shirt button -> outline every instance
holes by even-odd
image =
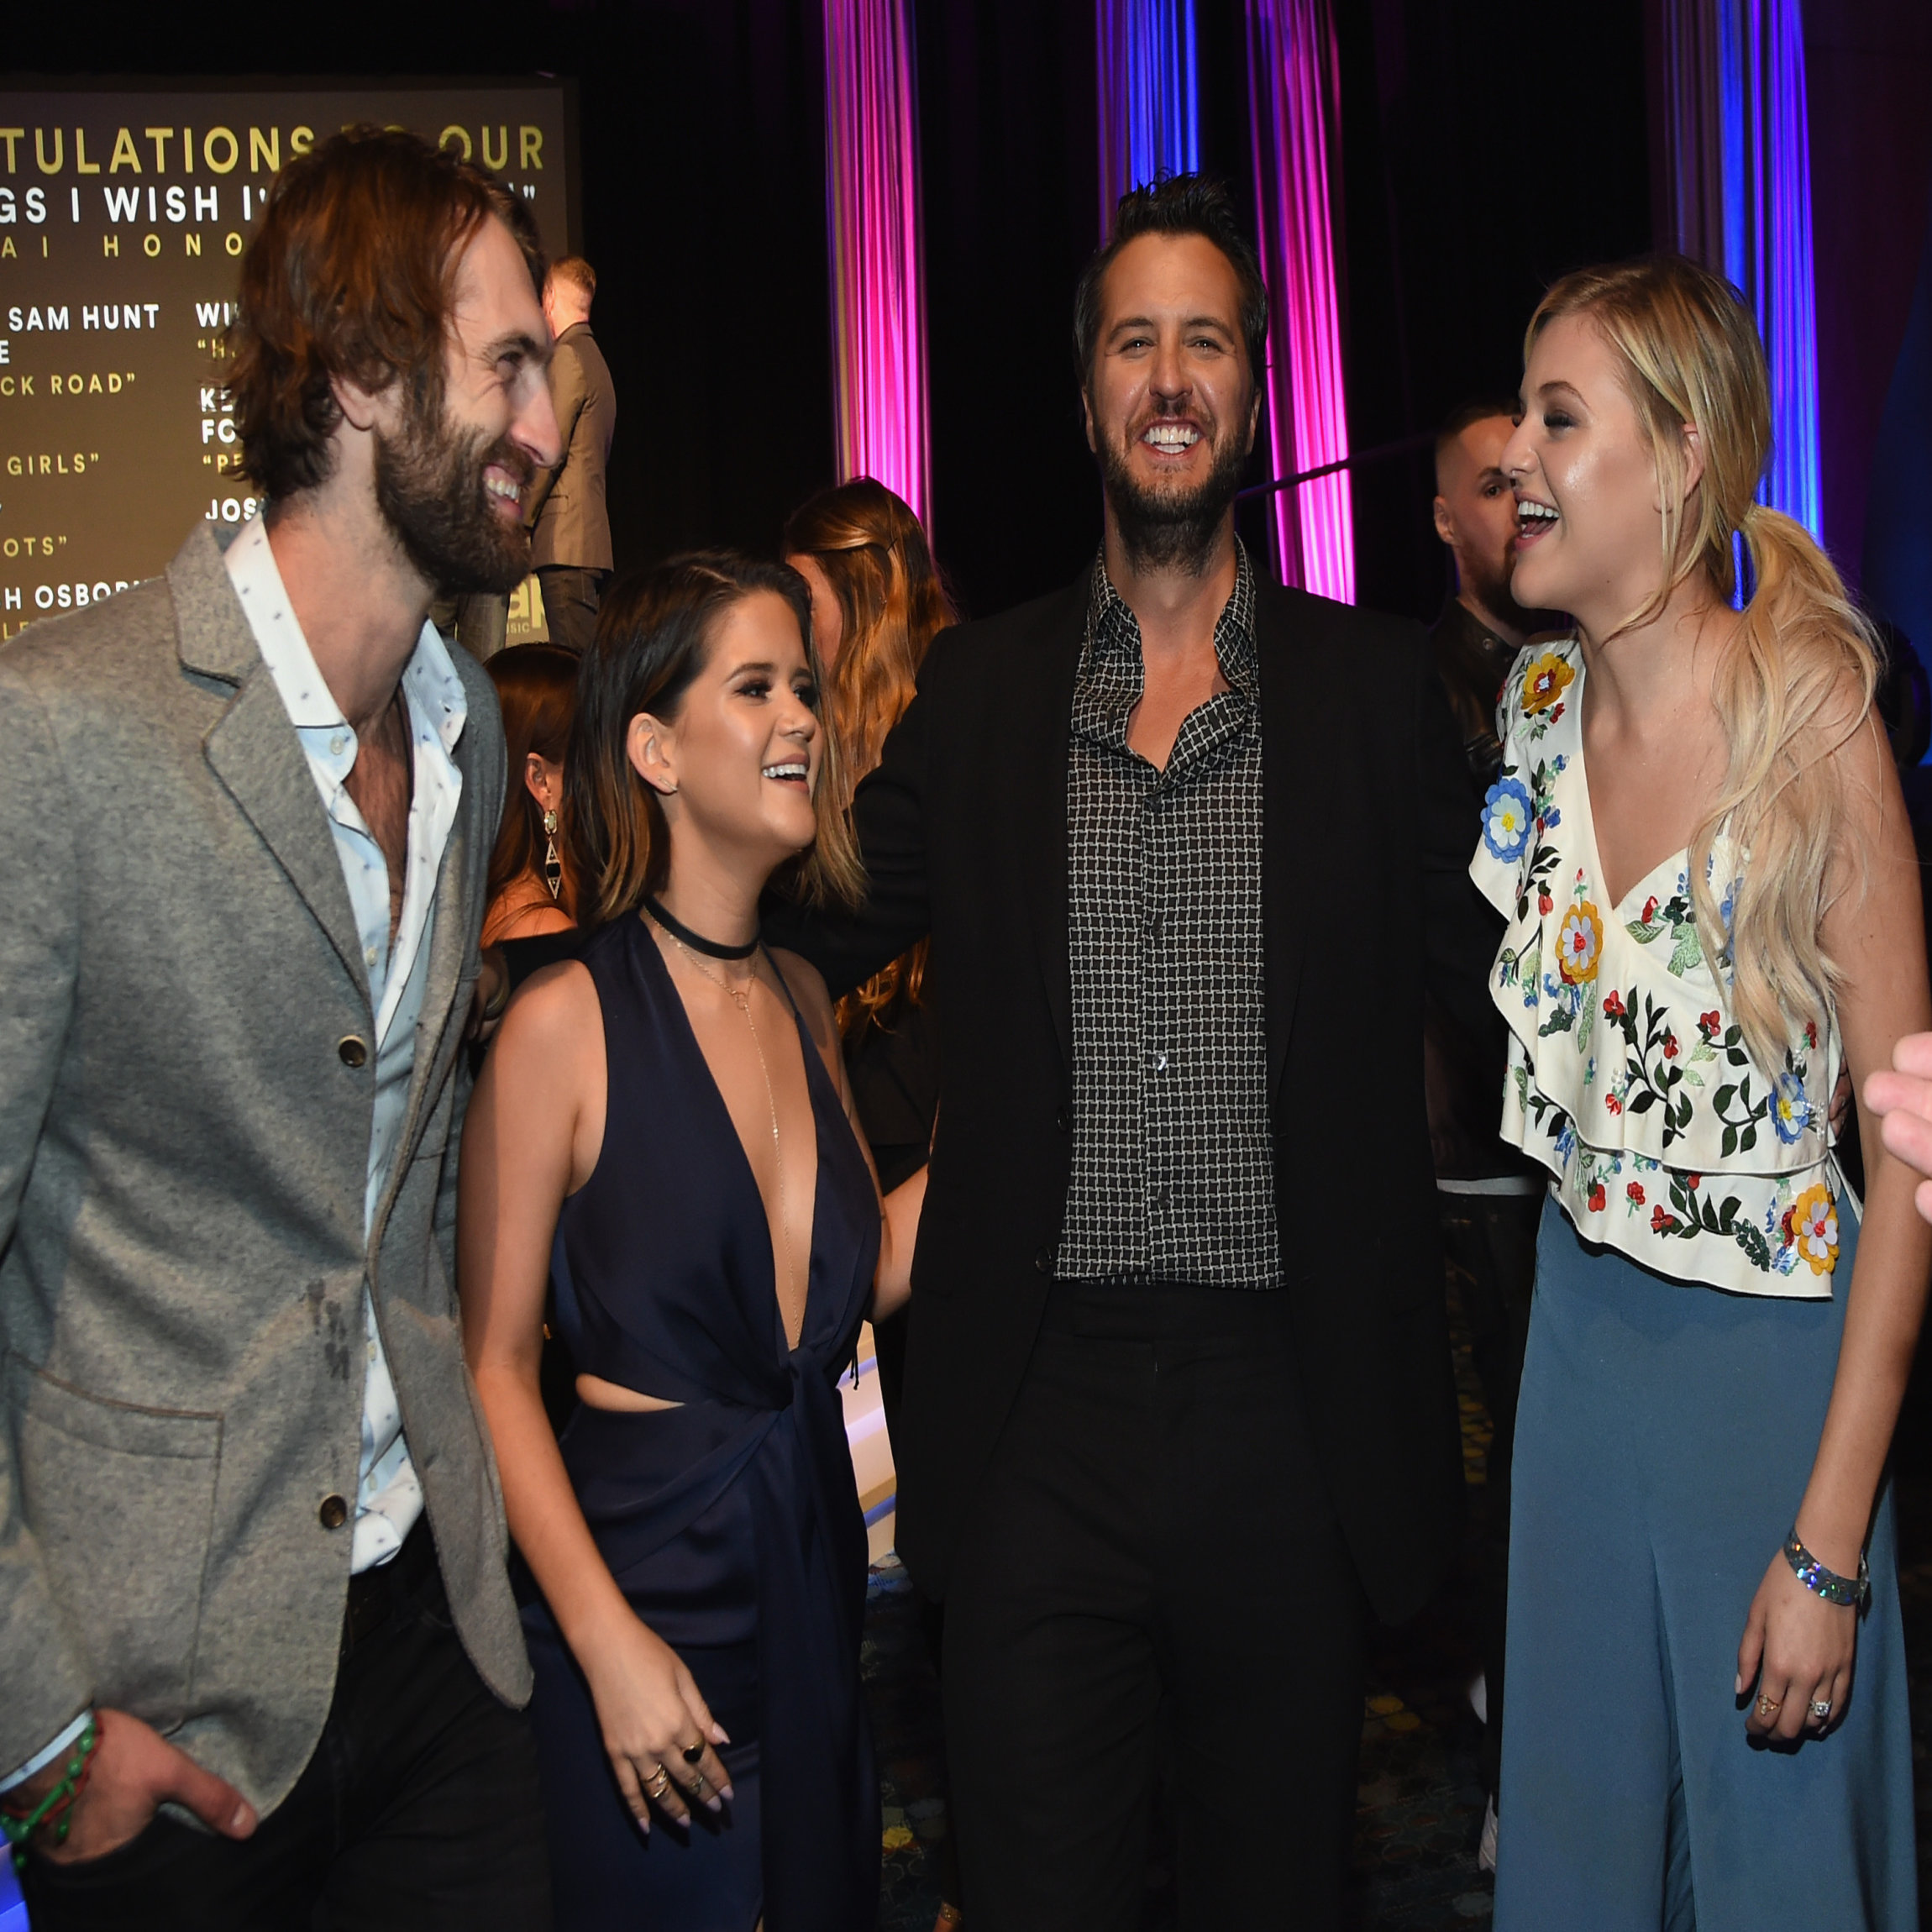
[[[1168,1061],[1167,1054],[1163,1052],[1158,1052],[1151,1056],[1152,1068],[1158,1073],[1164,1073],[1168,1068]]]
[[[333,1530],[341,1527],[349,1518],[349,1506],[344,1498],[338,1494],[332,1494],[323,1499],[318,1509],[318,1520],[324,1530]]]
[[[1070,1132],[1072,1126],[1071,1110],[1063,1105],[1057,1111],[1055,1117],[1056,1126],[1063,1133]]]
[[[1169,1200],[1169,1189],[1165,1184],[1156,1186],[1152,1191],[1151,1200],[1155,1207],[1163,1209],[1168,1206]]]
[[[332,734],[328,742],[329,750],[333,754],[339,755],[347,748],[348,740],[346,733],[339,731]]]
[[[365,963],[372,967],[376,962],[379,954],[376,947],[370,945],[365,948]]]
[[[339,1042],[338,1053],[342,1063],[352,1069],[360,1068],[366,1063],[368,1058],[368,1048],[365,1040],[353,1034],[344,1037]]]

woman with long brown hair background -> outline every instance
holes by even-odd
[[[958,619],[920,522],[902,499],[873,479],[862,477],[816,495],[793,513],[784,531],[783,550],[811,588],[815,648],[827,669],[823,716],[842,753],[840,809],[878,762],[887,735],[914,698],[917,675],[933,636]],[[938,1100],[937,1040],[927,985],[927,945],[924,941],[838,1003],[838,1018],[860,1122],[887,1190],[911,1178],[927,1161]],[[889,1429],[897,1416],[902,1385],[906,1315],[880,1322],[874,1332]]]
[[[1511,1033],[1503,1133],[1551,1170],[1517,1425],[1496,1913],[1499,1932],[1679,1925],[1743,1932],[1797,1915],[1881,1929],[1916,1924],[1912,1756],[1887,1457],[1924,1311],[1932,1235],[1913,1211],[1913,1179],[1860,1109],[1870,1189],[1861,1205],[1833,1158],[1830,1103],[1841,1064],[1860,1085],[1929,1015],[1918,870],[1898,778],[1872,706],[1878,657],[1830,562],[1799,524],[1754,501],[1768,454],[1771,407],[1764,350],[1730,286],[1684,259],[1662,258],[1570,276],[1549,291],[1529,325],[1520,421],[1502,459],[1518,501],[1517,599],[1574,614],[1575,637],[1524,654],[1502,703],[1503,771],[1488,795],[1473,876],[1509,923],[1492,985]]]

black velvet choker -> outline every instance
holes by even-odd
[[[741,946],[727,945],[702,937],[672,916],[655,896],[646,894],[643,901],[645,911],[674,938],[692,950],[719,960],[743,960],[756,953],[761,943],[762,934],[755,934],[750,941]]]

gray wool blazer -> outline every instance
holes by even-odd
[[[505,748],[492,686],[458,650],[470,714],[454,752],[464,789],[443,862],[408,1110],[392,1176],[365,1241],[363,1219],[375,1063],[342,1042],[373,1040],[373,1016],[348,894],[310,769],[205,524],[160,577],[73,615],[35,624],[0,649],[0,1774],[29,1758],[89,1702],[134,1712],[268,1811],[286,1797],[318,1740],[334,1685],[353,1534],[318,1515],[323,1499],[355,1495],[364,1383],[362,1289],[369,1281],[459,1634],[486,1683],[508,1704],[527,1699],[531,1676],[506,1572],[507,1535],[493,1454],[463,1357],[453,1283],[456,1149],[468,1079],[461,1042],[475,977],[486,868],[505,791]]]

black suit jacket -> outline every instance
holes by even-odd
[[[1410,1614],[1428,1599],[1456,1548],[1463,1486],[1423,1084],[1424,986],[1480,1027],[1496,932],[1466,873],[1477,835],[1458,738],[1420,626],[1258,584],[1256,615],[1264,750],[1265,1005],[1280,1235],[1303,1384],[1332,1498],[1371,1603],[1387,1619]],[[1026,1369],[1048,1290],[1068,1182],[1072,1053],[1066,830],[1070,713],[1089,592],[1086,575],[1068,590],[936,638],[910,706],[853,806],[871,892],[857,916],[772,908],[767,932],[816,962],[836,994],[858,983],[930,931],[943,1095],[916,1261],[902,1427],[897,1431],[899,1548],[923,1589],[942,1595],[956,1541]]]

